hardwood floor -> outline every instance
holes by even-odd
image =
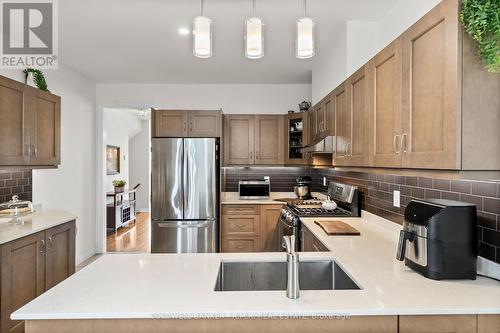
[[[108,252],[150,252],[150,213],[137,213],[135,223],[129,223],[129,226],[120,228],[116,233],[111,233],[107,235],[106,248]]]

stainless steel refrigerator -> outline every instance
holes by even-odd
[[[217,252],[218,245],[219,181],[220,164],[218,139],[212,138],[153,138],[152,145],[151,205],[152,209],[151,248],[151,253],[192,253]]]

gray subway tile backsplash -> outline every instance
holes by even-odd
[[[25,200],[32,200],[32,170],[0,170],[0,203],[2,203],[11,200],[13,195],[18,195],[20,199]]]
[[[325,191],[321,183],[324,176],[330,181],[335,181],[355,185],[361,190],[361,208],[397,223],[403,223],[405,206],[413,199],[436,198],[467,201],[476,204],[478,211],[478,238],[479,254],[486,258],[500,263],[500,182],[495,182],[464,180],[454,180],[435,178],[396,175],[389,173],[372,173],[345,171],[341,171],[330,168],[292,167],[250,168],[228,167],[223,169],[223,188],[227,191],[237,191],[239,179],[260,178],[269,175],[271,179],[271,185],[272,191],[293,191],[296,176],[309,175],[313,180],[312,191]],[[392,207],[393,190],[399,190],[401,194],[401,207]]]

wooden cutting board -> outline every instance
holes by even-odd
[[[328,235],[360,235],[360,232],[356,229],[348,224],[342,221],[338,220],[324,220],[320,221],[315,221],[315,223],[321,227],[325,232]]]

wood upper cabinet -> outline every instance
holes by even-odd
[[[284,115],[225,115],[224,128],[224,160],[226,165],[282,165],[284,162]]]
[[[284,145],[285,150],[284,155],[284,163],[288,165],[303,165],[308,164],[308,154],[299,151],[309,143],[309,133],[308,118],[309,112],[301,112],[299,113],[289,114],[285,116],[284,125],[285,136]]]
[[[25,96],[27,92],[25,85],[16,81],[0,76],[0,118],[2,121],[2,129],[0,132],[0,142],[3,142],[0,146],[0,165],[6,166],[11,165],[29,165],[29,157],[28,153],[30,141],[29,136],[30,125],[29,120],[25,115],[26,104],[29,99]]]
[[[255,155],[254,164],[260,164],[267,165],[280,164],[284,164],[283,150],[284,152],[284,134],[283,130],[284,126],[284,117],[281,115],[257,115],[255,118]]]
[[[24,322],[11,320],[10,314],[75,272],[75,220],[48,229],[1,245],[1,249],[0,310],[0,333],[15,332],[24,332]]]
[[[57,226],[46,230],[45,235],[46,252],[45,263],[45,289],[48,290],[71,275],[75,273],[75,238],[76,234],[75,221]]]
[[[346,82],[344,82],[332,92],[333,102],[335,114],[335,134],[336,138],[335,143],[335,150],[333,162],[334,165],[348,165],[348,143],[350,142],[351,132],[351,118],[348,106],[346,86]]]
[[[346,85],[348,106],[347,106],[350,119],[350,139],[347,146],[348,164],[350,166],[363,166],[365,163],[365,158],[367,154],[367,148],[365,140],[365,123],[367,112],[367,87],[366,68],[363,67],[352,75],[347,81]]]
[[[29,108],[30,116],[30,140],[32,149],[31,152],[30,164],[35,165],[55,165],[60,164],[61,125],[61,97],[32,88],[31,93],[34,97],[30,99],[31,103]]]
[[[444,0],[404,33],[402,38],[403,46],[403,130],[402,138],[403,167],[412,168],[460,169],[460,159],[460,135],[457,135],[461,125],[460,85],[461,81],[459,66],[459,28],[458,11],[459,1]]]
[[[188,120],[189,118],[189,137],[221,137],[221,111],[189,111]]]
[[[401,38],[398,38],[374,57],[369,63],[367,67],[368,92],[367,93],[368,103],[367,107],[366,134],[367,148],[369,152],[368,165],[379,167],[401,167],[401,151],[402,117],[401,113],[402,83],[402,51]]]
[[[2,333],[11,332],[24,332],[24,322],[12,320],[10,318],[11,313],[18,309],[44,292],[45,288],[44,276],[45,268],[45,240],[44,231],[6,243],[1,246],[1,281],[0,286],[1,290],[0,307],[1,311],[0,330]]]
[[[0,134],[0,140],[2,144],[0,148],[0,166],[57,166],[60,162],[61,126],[60,122],[61,116],[61,97],[34,88],[13,80],[0,76],[0,117],[4,125]]]
[[[210,111],[200,110],[196,111],[190,110],[154,110],[153,113],[152,125],[153,130],[152,137],[220,137],[221,133],[221,112],[217,110]]]
[[[153,110],[153,137],[188,137],[188,124],[189,116],[187,111],[181,110]]]
[[[249,116],[245,115],[225,115],[224,118],[224,160],[226,165],[245,165],[254,164],[254,124],[255,118],[253,115]]]
[[[425,332],[440,333],[473,333],[477,332],[476,315],[415,315],[413,316],[399,316],[399,333],[421,333]]]

